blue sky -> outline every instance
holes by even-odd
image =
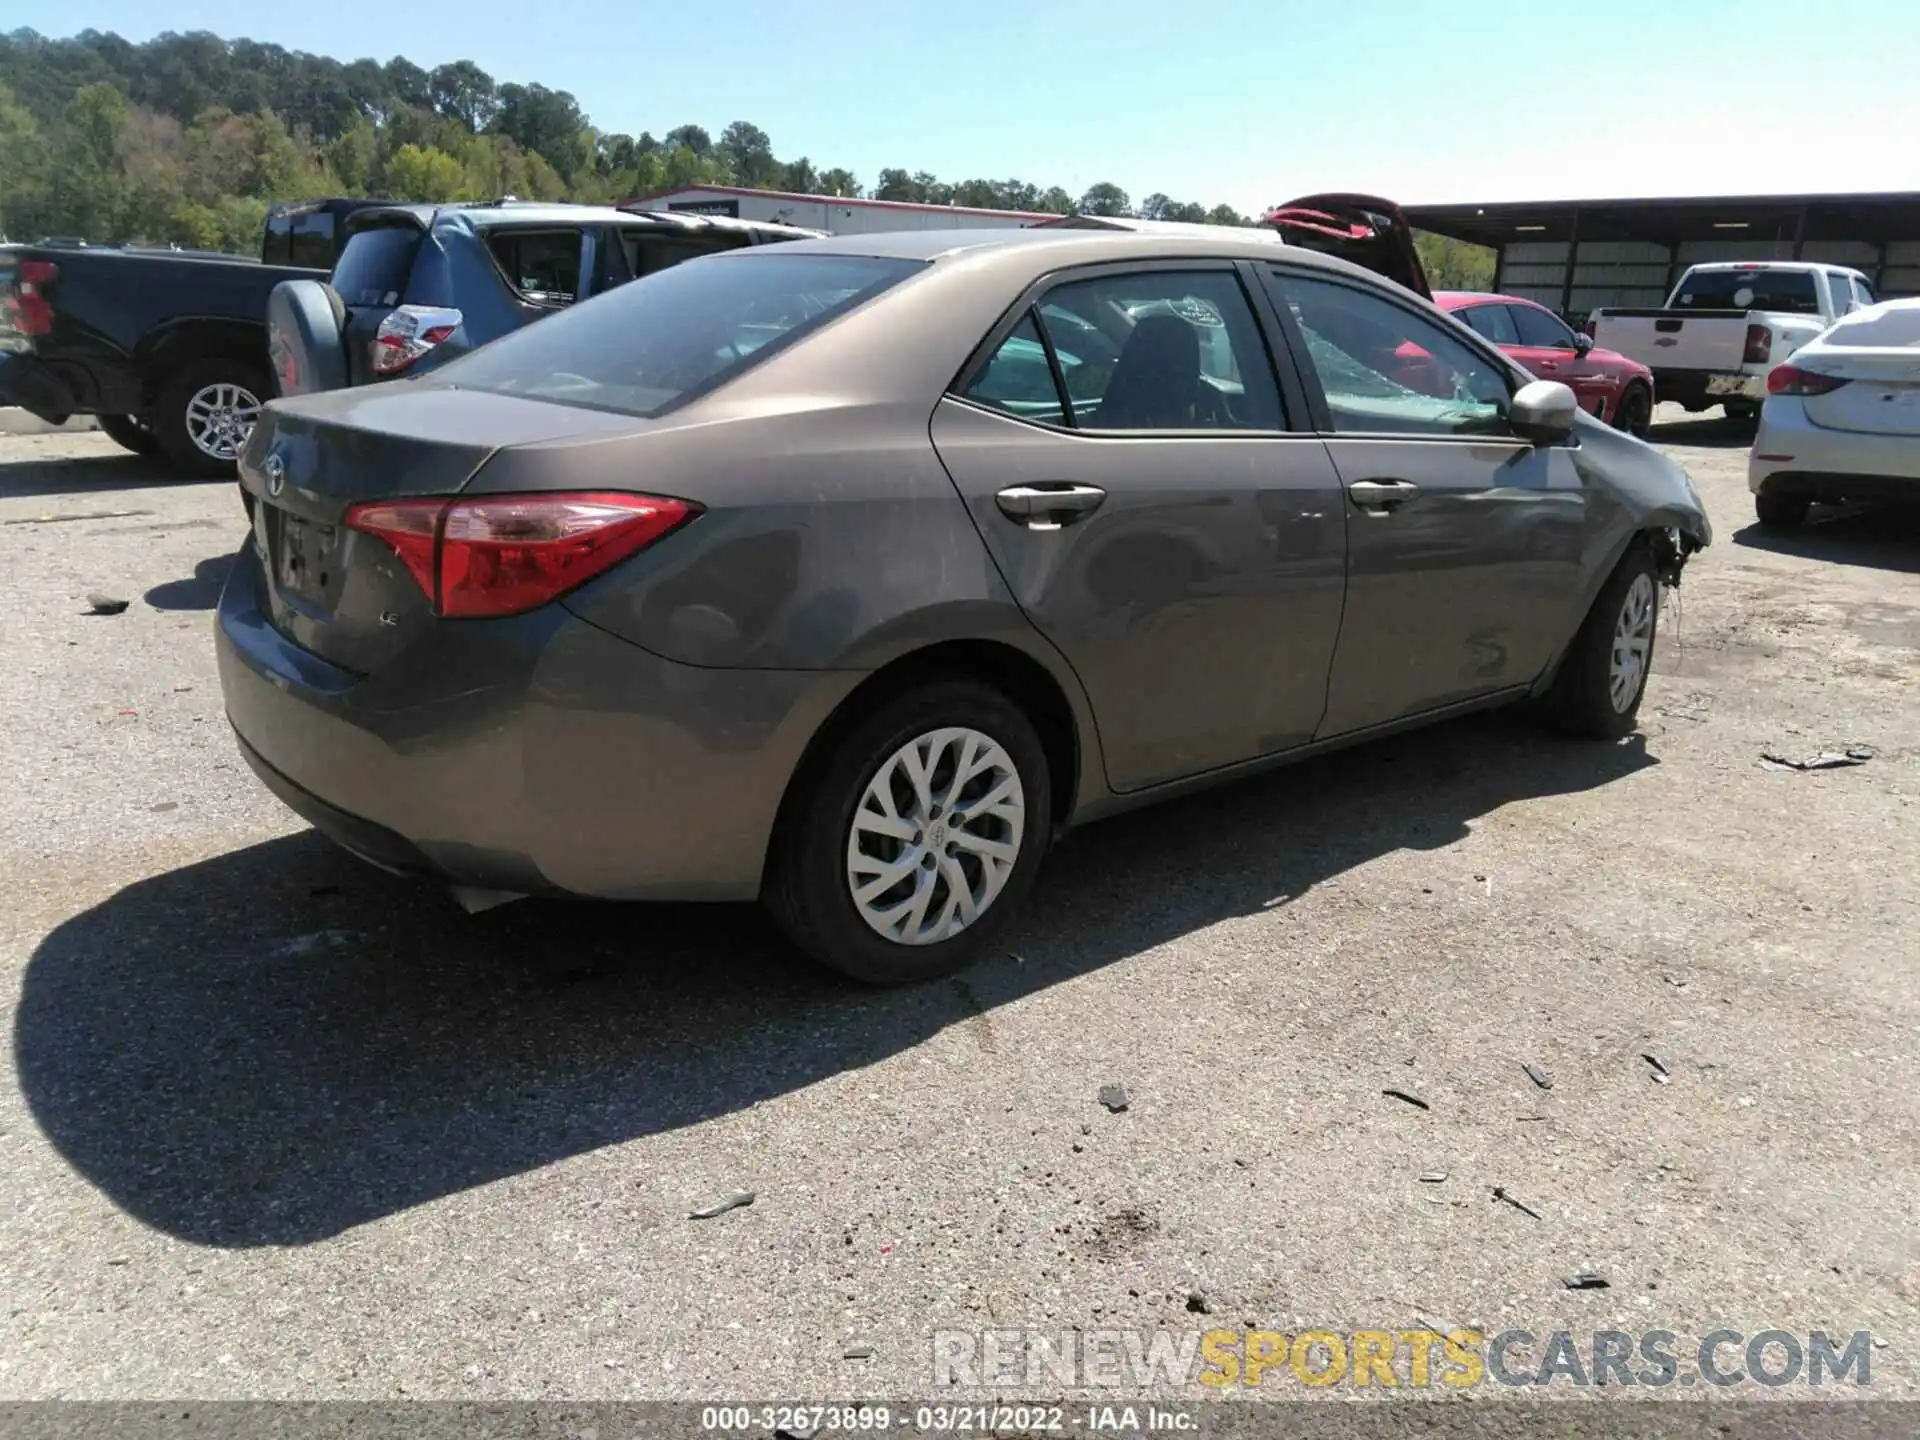
[[[500,80],[536,81],[573,92],[598,127],[631,132],[749,119],[768,131],[780,156],[848,166],[868,185],[884,165],[930,170],[945,179],[1016,176],[1074,191],[1110,178],[1138,199],[1151,191],[1250,210],[1317,189],[1363,189],[1409,202],[1920,188],[1920,0],[1855,0],[1821,7],[1784,0],[1223,0],[1194,4],[1117,0],[979,0],[940,6],[917,0],[821,0],[800,4],[602,0],[312,0],[265,6],[249,0],[66,0],[61,6],[0,21],[67,35],[92,26],[140,41],[164,29],[204,29],[347,58],[402,54],[424,66],[470,57]]]

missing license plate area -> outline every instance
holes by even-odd
[[[341,527],[276,510],[275,523],[278,533],[271,547],[277,586],[285,593],[316,602],[324,602],[336,587]]]

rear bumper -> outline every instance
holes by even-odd
[[[786,785],[818,725],[861,676],[846,672],[707,670],[671,663],[552,606],[506,621],[461,622],[454,638],[423,641],[378,676],[356,677],[286,639],[263,613],[261,564],[250,542],[233,565],[218,611],[217,653],[227,712],[247,761],[284,803],[355,854],[391,870],[437,874],[457,884],[494,890],[636,899],[749,899],[758,894],[767,846]]]
[[[1787,494],[1819,501],[1866,500],[1920,501],[1920,437],[1842,431],[1817,426],[1807,418],[1803,402],[1795,397],[1775,397],[1764,406],[1749,460],[1749,488],[1752,493]]]
[[[1743,399],[1761,403],[1766,397],[1765,375],[1750,375],[1739,372],[1721,373],[1692,370],[1656,370],[1654,376],[1656,399],[1701,408],[1730,399]]]
[[[0,406],[17,407],[50,424],[61,424],[83,407],[62,375],[31,354],[0,354]]]

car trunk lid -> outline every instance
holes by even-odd
[[[1337,256],[1377,273],[1430,300],[1431,288],[1413,242],[1412,229],[1396,203],[1370,195],[1340,193],[1305,196],[1268,211],[1261,222],[1278,231],[1288,243]]]
[[[1802,349],[1792,361],[1797,368],[1848,382],[1826,393],[1806,396],[1803,403],[1809,420],[1823,428],[1862,433],[1920,436],[1920,302],[1898,302],[1859,312],[1838,324],[1818,342]]]
[[[633,418],[436,386],[414,386],[403,382],[278,401],[262,414],[239,470],[263,572],[263,605],[276,627],[297,644],[346,669],[365,675],[389,663],[437,621],[431,601],[389,544],[346,525],[347,512],[355,503],[404,497],[458,494],[487,459],[501,448],[554,437],[632,429]]]

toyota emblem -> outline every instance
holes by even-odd
[[[264,466],[266,481],[266,492],[269,497],[278,497],[284,489],[286,481],[285,474],[285,463],[281,456],[276,454],[268,457]]]

